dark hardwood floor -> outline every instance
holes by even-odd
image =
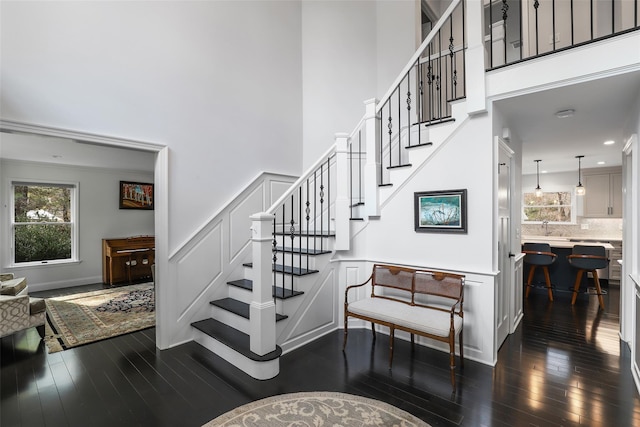
[[[156,350],[153,328],[49,355],[34,329],[1,339],[1,426],[198,426],[239,405],[272,395],[300,391],[340,391],[380,399],[415,414],[434,426],[640,426],[640,401],[631,377],[629,348],[618,339],[619,292],[612,286],[606,298],[607,311],[598,311],[596,297],[581,295],[575,307],[570,306],[570,292],[556,291],[554,303],[547,302],[546,292],[534,290],[525,304],[526,315],[517,332],[508,337],[500,350],[498,364],[493,368],[467,359],[463,370],[458,370],[458,393],[451,395],[447,354],[397,341],[393,370],[388,370],[388,340],[381,334],[374,343],[369,330],[351,330],[346,353],[341,352],[342,331],[337,331],[282,357],[280,376],[268,381],[253,380],[194,342],[164,351]]]

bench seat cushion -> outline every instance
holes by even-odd
[[[440,337],[448,337],[450,328],[450,313],[442,311],[409,305],[398,301],[394,301],[381,298],[366,298],[361,300],[349,303],[348,308],[349,312],[393,324],[397,326],[411,329]],[[454,326],[456,334],[461,330],[463,322],[460,316],[454,314]]]

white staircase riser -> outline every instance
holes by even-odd
[[[237,352],[229,347],[205,334],[198,330],[194,331],[194,340],[198,343],[228,362],[235,366],[252,377],[261,380],[265,380],[273,378],[279,374],[279,358],[264,362],[259,362],[252,360]]]

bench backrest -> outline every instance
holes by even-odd
[[[379,297],[395,299],[393,295],[383,294],[385,288],[405,292],[393,292],[399,296],[399,301],[404,299],[403,293],[407,292],[405,303],[422,305],[420,301],[416,301],[416,295],[424,295],[447,299],[452,303],[456,301],[460,303],[460,311],[463,298],[464,276],[450,273],[427,270],[419,270],[397,266],[381,264],[374,264],[372,278],[372,297]],[[375,288],[379,288],[377,294]]]

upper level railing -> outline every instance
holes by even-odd
[[[451,101],[464,98],[466,93],[465,74],[465,2],[461,0],[453,0],[448,8],[426,38],[390,89],[378,104],[377,111],[380,118],[379,127],[380,142],[379,147],[379,185],[390,185],[389,169],[408,166],[404,149],[431,144],[422,130],[427,126],[448,121],[451,117]]]
[[[497,68],[582,45],[638,29],[640,20],[639,0],[485,0],[484,10],[486,66],[488,70]]]

